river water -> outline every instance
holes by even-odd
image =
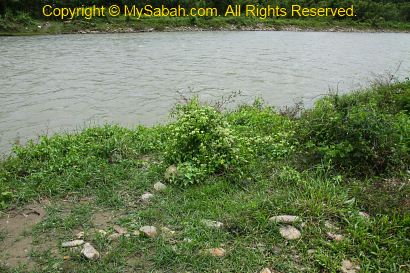
[[[319,32],[171,32],[164,33],[102,34],[17,37],[0,37],[0,153],[8,153],[12,144],[16,142],[24,143],[27,139],[37,139],[39,135],[78,130],[87,126],[105,123],[117,123],[129,127],[139,124],[150,125],[168,120],[168,112],[180,97],[179,93],[198,93],[202,99],[212,101],[236,91],[242,91],[235,103],[250,102],[256,97],[263,97],[267,103],[276,106],[288,105],[300,100],[310,107],[315,99],[331,90],[342,92],[367,86],[376,75],[394,71],[398,78],[408,77],[410,73],[410,34],[400,33],[341,33]]]

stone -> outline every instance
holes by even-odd
[[[98,233],[102,235],[102,236],[106,236],[107,234],[108,233],[104,230],[100,229],[99,231],[98,229]]]
[[[155,186],[153,186],[156,191],[161,192],[159,191],[164,191],[167,187],[166,185],[160,182],[158,182],[153,185]]]
[[[269,268],[265,268],[261,270],[260,273],[272,273],[272,272]]]
[[[301,234],[299,230],[292,226],[288,225],[287,226],[281,227],[279,230],[281,236],[288,240],[292,240],[297,239],[301,237]]]
[[[140,228],[140,231],[143,233],[148,237],[153,238],[157,236],[158,234],[156,227],[152,226],[144,226]]]
[[[82,252],[81,250],[81,254],[87,258],[87,259],[91,260],[95,260],[99,259],[100,255],[98,251],[89,243],[85,243]]]
[[[172,166],[169,166],[165,172],[164,176],[166,180],[169,180],[177,176],[178,174],[177,167],[174,165],[170,165]]]
[[[206,226],[210,228],[214,228],[219,229],[223,228],[224,224],[221,222],[210,220],[205,220],[207,219],[203,220],[202,219],[202,223]]]
[[[355,265],[349,260],[343,260],[342,263],[341,267],[341,271],[344,273],[355,273],[359,272],[361,266]]]
[[[274,216],[270,218],[269,217],[269,221],[279,223],[290,224],[295,222],[300,221],[300,217],[291,215],[280,215],[278,216]]]
[[[162,227],[161,230],[162,234],[166,236],[166,237],[170,237],[174,236],[176,232],[175,231],[170,229],[166,227]]]
[[[117,225],[113,225],[115,226],[113,227],[115,231],[119,234],[124,235],[122,234],[127,234],[128,232],[126,228],[123,228]]]
[[[144,193],[141,197],[141,199],[142,201],[147,203],[154,195],[148,192],[146,193]]]
[[[367,220],[368,218],[369,220],[370,216],[368,213],[360,211],[358,214],[359,216]]]
[[[109,241],[114,241],[119,239],[119,238],[123,235],[118,233],[114,233],[108,236],[108,238]]]
[[[71,241],[65,242],[62,243],[62,247],[74,247],[79,246],[84,244],[84,240],[75,240]]]
[[[336,241],[342,241],[344,238],[344,236],[339,234],[335,234],[330,232],[327,232],[326,234],[329,239]]]
[[[211,248],[213,249],[208,249],[207,253],[208,252],[211,256],[217,257],[221,257],[225,256],[226,252],[225,249],[221,248]]]
[[[82,230],[80,233],[79,231],[76,235],[76,238],[79,239],[83,239],[85,235],[85,234]]]

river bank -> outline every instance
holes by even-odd
[[[39,142],[15,147],[13,155],[0,162],[0,243],[0,268],[2,272],[52,271],[99,272],[137,271],[208,272],[314,272],[323,271],[360,272],[408,272],[410,167],[410,82],[395,83],[378,81],[370,88],[345,95],[331,94],[317,101],[313,108],[305,110],[299,105],[278,109],[265,105],[262,100],[227,111],[222,111],[226,98],[212,104],[202,104],[194,97],[175,107],[173,112],[174,120],[168,124],[130,129],[112,125],[89,128],[77,133],[42,137]]]
[[[165,31],[318,31],[341,32],[410,32],[410,24],[401,22],[392,22],[380,20],[376,20],[360,22],[349,20],[330,20],[306,19],[302,20],[292,19],[269,19],[263,20],[255,18],[231,17],[205,18],[144,18],[139,20],[125,17],[85,20],[49,21],[34,19],[25,15],[21,15],[16,17],[0,19],[0,36],[33,35],[85,33],[125,33],[142,32]]]

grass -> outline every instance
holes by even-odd
[[[164,153],[175,129],[184,126],[184,116],[179,116],[180,123],[173,126],[163,125],[152,128],[139,127],[131,130],[115,126],[91,128],[74,135],[57,135],[23,147],[16,147],[14,155],[0,163],[0,191],[9,193],[3,201],[3,212],[9,211],[41,197],[51,200],[45,217],[25,235],[33,237],[32,259],[36,264],[35,268],[11,268],[0,266],[2,272],[128,272],[257,272],[266,267],[279,272],[338,272],[344,258],[360,265],[362,272],[408,272],[410,268],[409,166],[405,157],[375,174],[371,167],[368,175],[359,175],[351,169],[341,168],[330,161],[313,157],[301,158],[301,151],[323,152],[321,144],[312,150],[306,148],[302,137],[314,127],[304,122],[312,117],[310,111],[322,111],[321,103],[333,97],[325,97],[314,108],[292,116],[279,114],[277,110],[264,105],[260,102],[222,113],[238,140],[237,147],[249,146],[251,151],[242,148],[240,155],[248,162],[241,172],[227,173],[235,163],[221,173],[207,174],[206,178],[188,186],[178,180],[168,181],[166,190],[160,193],[154,192],[152,187],[155,182],[164,181],[164,172],[171,163]],[[340,111],[354,112],[371,99],[377,102],[379,114],[384,114],[402,126],[409,120],[406,99],[410,86],[408,82],[379,85],[367,90],[339,97],[345,107]],[[111,233],[115,224],[128,229],[130,233],[144,225],[169,228],[177,232],[171,237],[162,234],[154,239],[137,236],[124,237],[114,242],[95,231],[101,228]],[[87,261],[80,254],[60,247],[61,242],[74,239],[77,231],[85,231],[87,240],[101,253],[101,259],[94,262]],[[282,238],[279,233],[280,224],[269,222],[269,217],[281,214],[298,215],[302,220],[293,225],[301,231],[302,237],[292,242]],[[326,221],[332,223],[345,238],[341,241],[328,240]],[[224,222],[224,228],[217,230],[204,227],[203,218]],[[206,254],[206,249],[220,247],[226,250],[225,257],[213,257]],[[147,191],[155,193],[148,205],[140,201],[140,196]],[[408,145],[407,130],[400,130],[404,145]],[[369,220],[360,216],[360,211],[370,213]],[[323,128],[334,128],[323,122]],[[206,135],[220,139],[224,136]],[[71,256],[67,261],[62,256]]]
[[[31,35],[54,34],[63,34],[85,32],[87,33],[92,32],[125,32],[156,31],[195,30],[199,29],[206,30],[265,30],[292,30],[296,29],[321,31],[325,30],[349,31],[353,30],[358,31],[410,31],[410,23],[387,21],[364,21],[321,19],[275,19],[269,18],[265,20],[251,17],[206,17],[197,18],[175,17],[147,18],[137,19],[132,17],[128,18],[123,16],[111,18],[112,17],[96,18],[89,20],[76,19],[63,22],[56,20],[47,21],[42,19],[34,19],[25,14],[21,14],[16,16],[7,15],[0,19],[0,35]]]

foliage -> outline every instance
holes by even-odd
[[[246,160],[241,153],[240,141],[238,137],[234,135],[233,131],[223,114],[213,107],[205,105],[200,105],[198,98],[194,98],[183,105],[177,105],[173,113],[177,121],[169,126],[169,136],[167,142],[165,154],[166,160],[171,164],[176,164],[178,169],[178,181],[184,184],[200,182],[210,175],[232,173],[241,173],[241,167]]]

